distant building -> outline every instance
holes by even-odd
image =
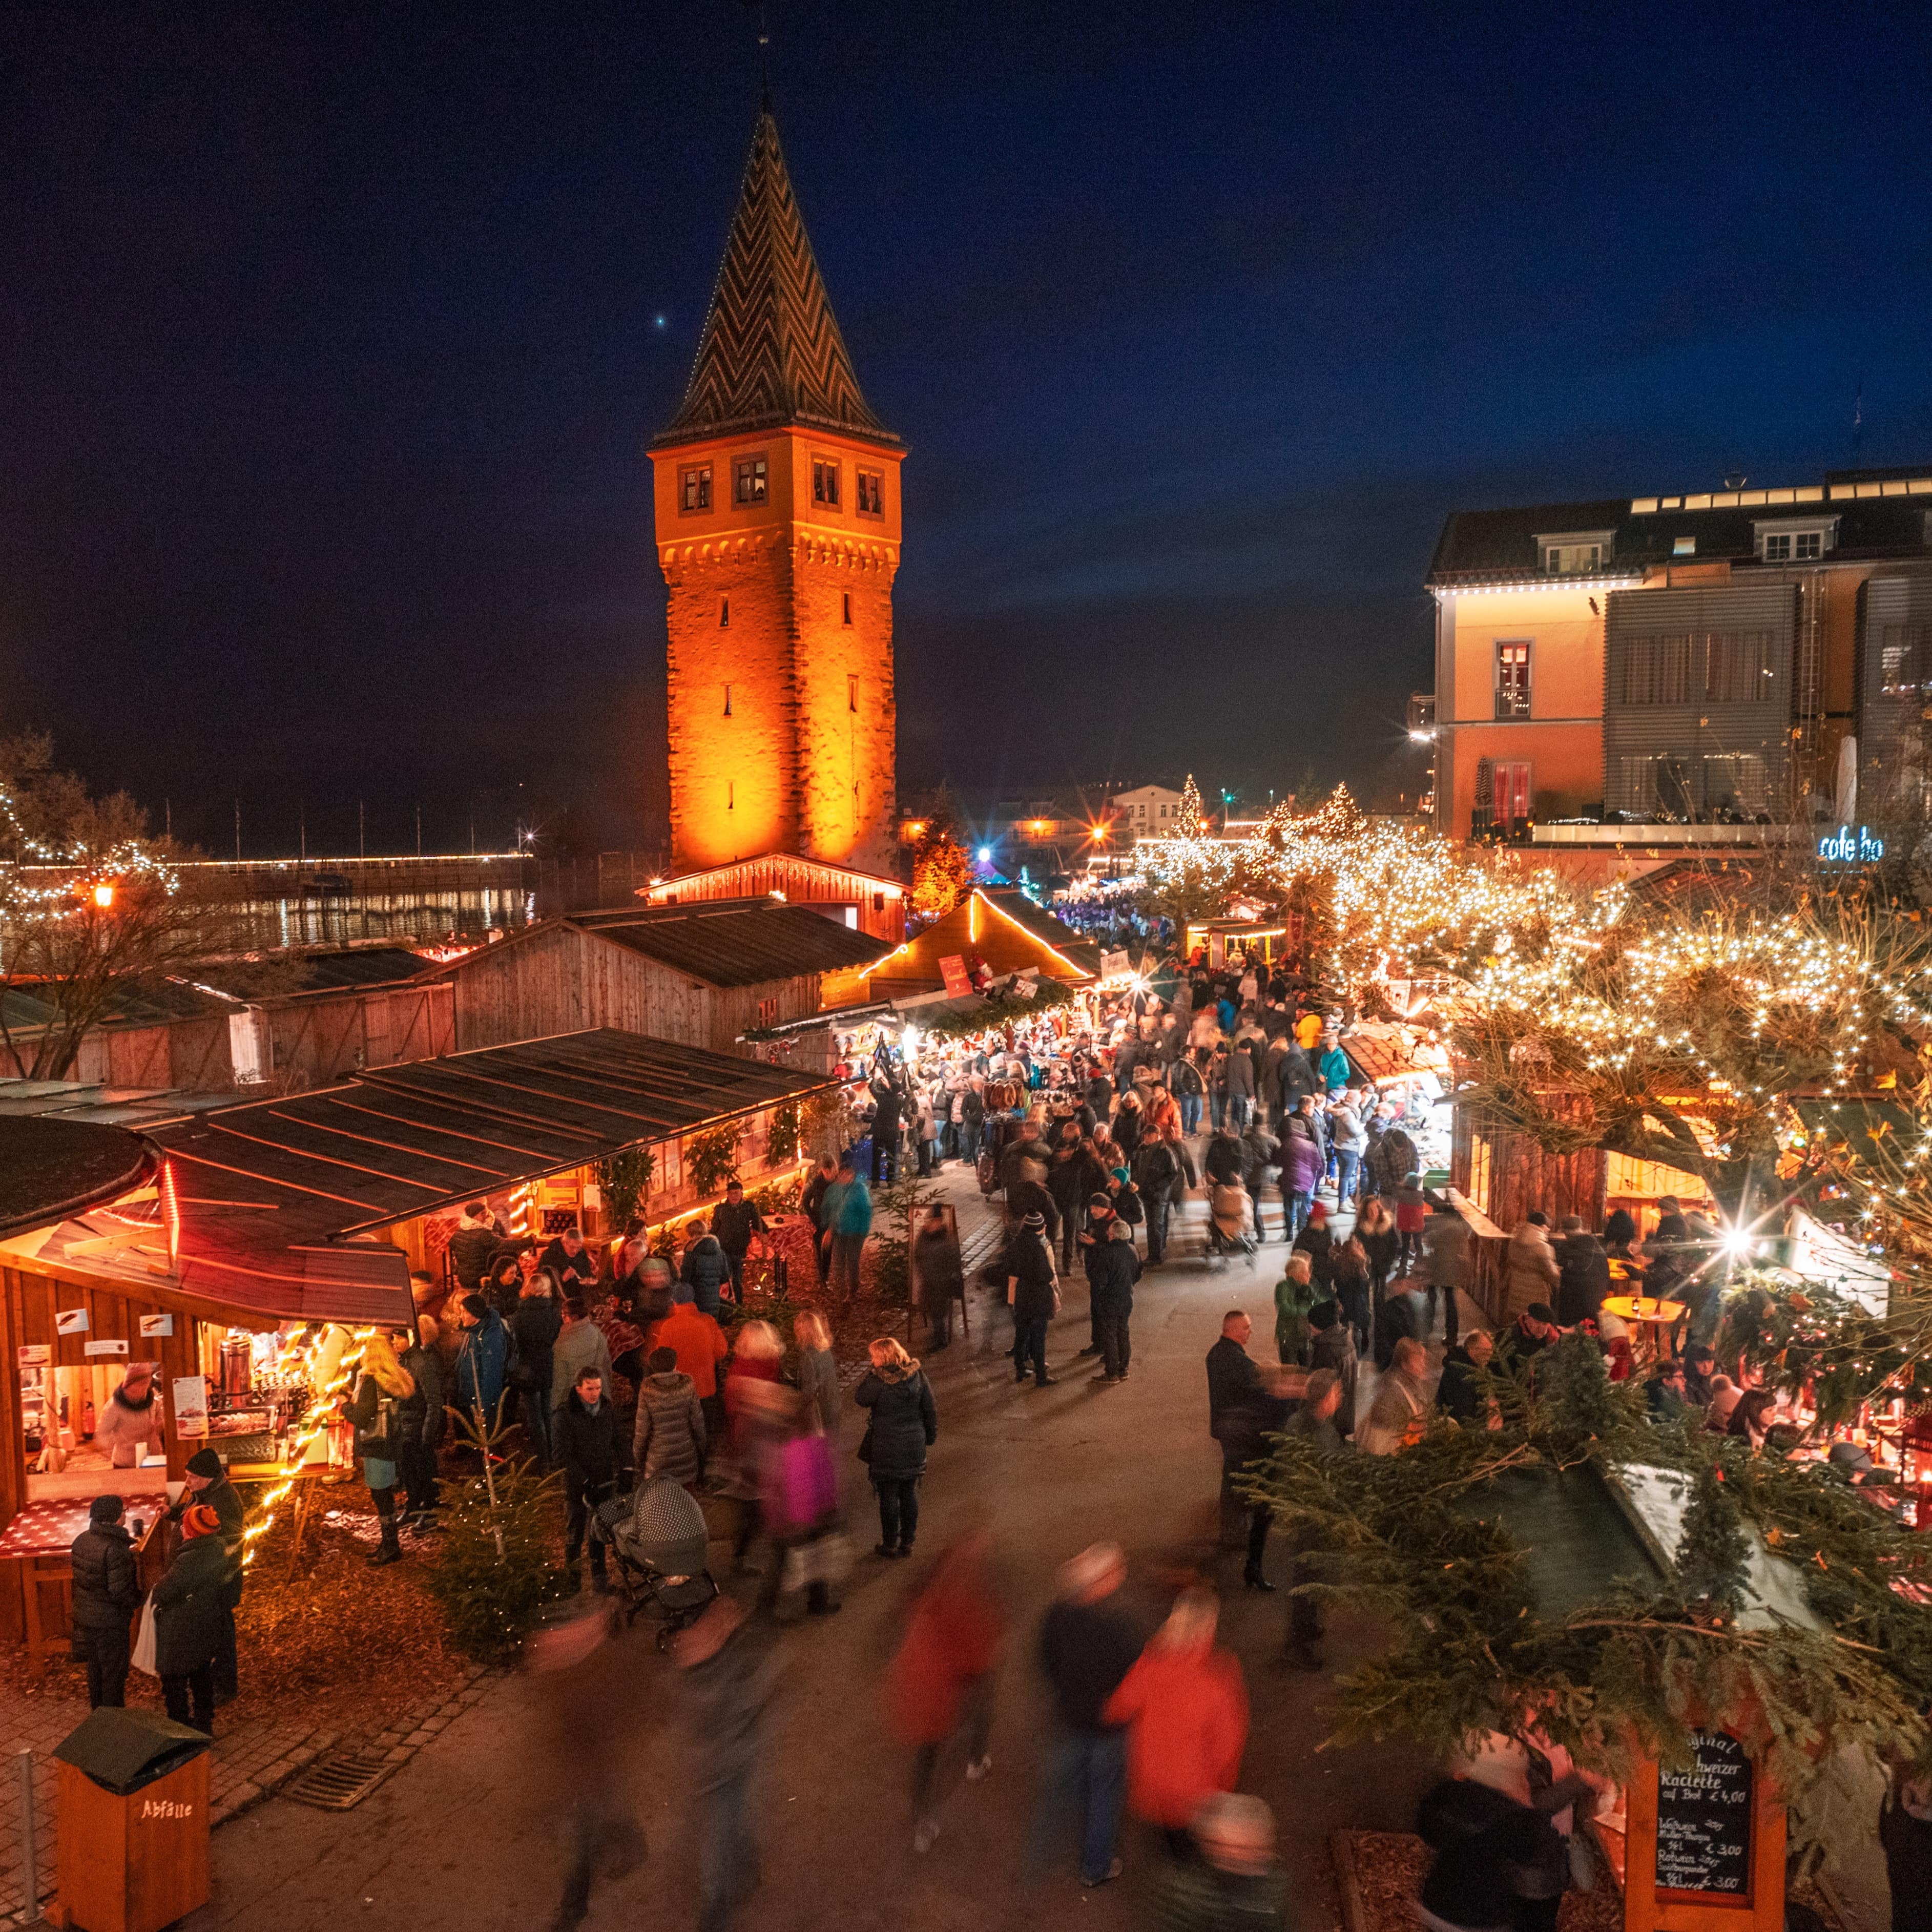
[[[804,904],[854,930],[896,943],[905,936],[907,886],[899,880],[785,854],[775,854],[658,880],[640,890],[636,896],[650,905],[688,905],[720,900],[767,897],[795,904]]]
[[[1106,802],[1107,812],[1117,822],[1114,828],[1114,837],[1126,842],[1136,836],[1158,836],[1172,831],[1182,797],[1180,791],[1150,784],[1112,795]]]
[[[1932,462],[1912,470],[1827,472],[1819,483],[1455,513],[1447,520],[1427,579],[1436,604],[1436,824],[1448,834],[1608,812],[1695,820],[1826,820],[1842,803],[1836,777],[1841,741],[1856,738],[1858,814],[1922,816],[1932,784],[1922,722],[1932,682]]]

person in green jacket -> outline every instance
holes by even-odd
[[[1323,1292],[1313,1283],[1312,1256],[1305,1250],[1298,1249],[1288,1256],[1284,1276],[1275,1287],[1276,1335],[1280,1361],[1284,1365],[1307,1366],[1312,1338],[1308,1316]]]

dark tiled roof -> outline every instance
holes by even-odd
[[[892,944],[850,930],[804,904],[778,904],[767,902],[696,902],[690,905],[574,915],[571,922],[623,946],[716,987],[736,987],[869,964],[892,950]]]
[[[894,444],[862,397],[799,211],[773,119],[765,112],[758,118],[722,262],[687,389],[676,415],[656,440],[659,445],[795,423],[815,425]]]
[[[830,1084],[766,1064],[604,1028],[364,1071],[344,1086],[234,1107],[156,1131],[153,1138],[206,1182],[194,1191],[212,1196],[201,1222],[259,1227],[262,1205],[278,1208],[278,1232],[322,1240],[404,1220],[476,1194],[598,1160],[628,1145],[662,1139]]]
[[[1932,496],[1874,499],[1830,498],[1818,501],[1632,514],[1630,497],[1451,513],[1446,521],[1428,574],[1431,584],[1479,583],[1486,579],[1519,579],[1544,574],[1536,539],[1560,534],[1608,530],[1613,534],[1600,576],[1616,576],[1671,562],[1723,560],[1754,564],[1755,524],[1763,521],[1811,518],[1838,519],[1837,544],[1826,556],[1844,560],[1926,556],[1926,516],[1932,509]],[[1676,540],[1694,538],[1695,552],[1684,559],[1673,556]]]
[[[64,1220],[94,1202],[113,1198],[138,1185],[146,1174],[151,1152],[144,1140],[122,1128],[42,1114],[0,1118],[0,1237]]]

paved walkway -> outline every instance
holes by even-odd
[[[1323,1750],[1324,1682],[1283,1669],[1284,1601],[1241,1590],[1239,1556],[1216,1550],[1218,1453],[1207,1436],[1204,1358],[1228,1306],[1247,1307],[1266,1336],[1282,1248],[1272,1243],[1252,1262],[1209,1265],[1201,1258],[1198,1204],[1184,1218],[1176,1260],[1145,1276],[1136,1298],[1134,1375],[1119,1388],[1101,1389],[1075,1354],[1088,1338],[1084,1286],[1074,1281],[1050,1342],[1057,1388],[1016,1387],[1004,1353],[1010,1329],[992,1290],[972,1288],[972,1335],[931,1362],[941,1429],[926,1484],[920,1555],[934,1552],[976,1505],[994,1513],[1020,1616],[1014,1654],[1000,1680],[991,1779],[953,1790],[938,1845],[922,1858],[911,1850],[906,1754],[882,1722],[879,1683],[923,1566],[861,1558],[839,1616],[785,1632],[788,1693],[758,1817],[766,1884],[740,1922],[763,1932],[973,1930],[1078,1922],[1099,1929],[1142,1926],[1156,1847],[1136,1830],[1123,1843],[1130,1870],[1120,1884],[1083,1894],[1068,1854],[1036,1883],[1020,1869],[1046,1712],[1030,1644],[1058,1562],[1100,1534],[1124,1541],[1143,1580],[1136,1600],[1150,1625],[1159,1606],[1151,1580],[1178,1561],[1213,1566],[1225,1592],[1224,1633],[1246,1665],[1255,1715],[1244,1782],[1276,1806],[1305,1932],[1340,1926],[1326,1846],[1336,1825],[1406,1829],[1427,1770],[1392,1750]],[[273,1800],[255,1806],[214,1838],[215,1900],[187,1926],[335,1932],[346,1917],[422,1932],[478,1932],[547,1924],[562,1881],[564,1806],[579,1786],[607,1781],[626,1796],[649,1834],[645,1864],[597,1895],[591,1927],[694,1922],[697,1873],[674,1673],[642,1625],[602,1655],[595,1716],[555,1710],[542,1681],[510,1678],[484,1688],[470,1713],[420,1742],[415,1758],[352,1813],[334,1816]],[[990,1215],[968,1173],[954,1166],[941,1175],[971,1256]],[[857,1546],[870,1550],[872,1508],[855,1461],[856,1416],[842,1446]],[[1338,1630],[1331,1654],[1340,1664],[1361,1653],[1361,1634]]]

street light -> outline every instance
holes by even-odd
[[[92,896],[94,906],[100,910],[110,910],[114,904],[116,887],[112,881],[100,881],[93,886]]]

